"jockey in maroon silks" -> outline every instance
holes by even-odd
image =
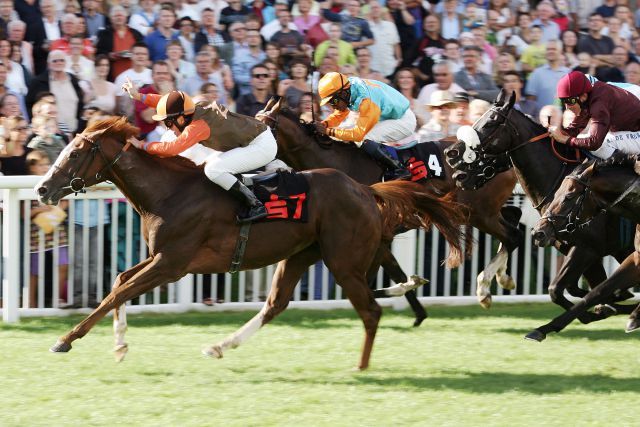
[[[625,131],[640,131],[640,100],[633,94],[619,87],[604,82],[596,81],[592,83],[586,75],[578,71],[573,71],[562,77],[557,86],[557,96],[565,106],[569,110],[575,114],[575,118],[568,127],[562,130],[555,128],[550,130],[550,136],[557,141],[577,148],[581,148],[593,151],[599,149],[602,145],[608,132]],[[591,119],[588,136],[581,138],[576,137],[588,124]],[[636,150],[640,153],[640,141]]]

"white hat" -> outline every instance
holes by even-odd
[[[449,104],[454,104],[455,101],[451,92],[447,91],[439,90],[435,90],[432,94],[429,101],[426,105],[430,107],[437,107]]]

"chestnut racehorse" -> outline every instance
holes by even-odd
[[[465,223],[493,236],[501,242],[498,253],[478,276],[476,293],[479,303],[485,308],[489,308],[492,302],[490,287],[494,276],[501,287],[509,290],[515,288],[515,282],[506,272],[509,253],[516,249],[524,236],[518,228],[521,212],[519,208],[511,206],[504,206],[513,191],[516,181],[515,174],[510,171],[496,175],[489,185],[476,191],[464,191],[457,188],[452,177],[453,171],[449,165],[443,164],[445,171],[445,179],[428,179],[422,185],[423,191],[436,195],[451,193],[454,198],[465,210],[468,219]],[[274,130],[278,146],[278,157],[297,170],[331,167],[343,171],[358,182],[369,185],[381,181],[384,169],[368,155],[354,145],[336,142],[329,138],[315,134],[312,126],[301,122],[296,114],[285,106],[281,106],[282,100],[272,98],[258,118],[271,126]],[[437,148],[442,152],[453,143],[448,141],[435,141]]]
[[[126,328],[125,302],[155,288],[177,280],[189,273],[223,273],[229,271],[237,242],[240,228],[235,219],[240,204],[225,191],[207,179],[201,168],[182,158],[159,158],[129,147],[125,140],[139,131],[123,118],[112,118],[93,124],[68,145],[36,188],[40,201],[49,204],[56,204],[65,196],[105,180],[112,181],[127,198],[141,217],[144,237],[149,249],[149,258],[118,275],[111,291],[94,311],[54,345],[50,351],[68,352],[74,340],[81,338],[110,310],[114,310],[114,327],[116,338],[116,358],[121,361],[128,348],[124,340]],[[262,221],[252,224],[241,269],[255,269],[280,261],[274,275],[271,290],[261,311],[238,331],[223,341],[206,349],[205,354],[221,358],[226,349],[238,346],[287,307],[297,282],[310,265],[322,258],[364,322],[365,339],[358,368],[365,369],[368,365],[381,310],[367,284],[367,274],[377,269],[395,230],[401,227],[411,228],[437,226],[451,245],[450,265],[455,265],[461,258],[459,223],[461,219],[456,204],[425,193],[420,185],[408,182],[391,182],[369,186],[358,184],[343,173],[331,168],[303,172],[309,184],[307,222]]]

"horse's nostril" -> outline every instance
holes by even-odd
[[[37,189],[38,196],[44,196],[46,195],[48,191],[46,187],[42,186]]]
[[[546,235],[544,231],[539,230],[537,231],[533,231],[533,235],[534,239],[538,241],[542,241],[545,239]]]
[[[461,171],[457,171],[453,176],[454,180],[461,182],[466,181],[467,179],[467,173]]]
[[[447,158],[452,159],[454,159],[458,157],[459,155],[459,153],[457,149],[451,149],[446,152],[446,154]]]

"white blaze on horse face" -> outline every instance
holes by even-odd
[[[456,135],[457,139],[463,141],[466,148],[463,154],[462,158],[465,163],[472,163],[476,160],[477,156],[476,152],[472,149],[480,145],[480,140],[478,135],[476,131],[470,126],[466,125],[459,128]]]

